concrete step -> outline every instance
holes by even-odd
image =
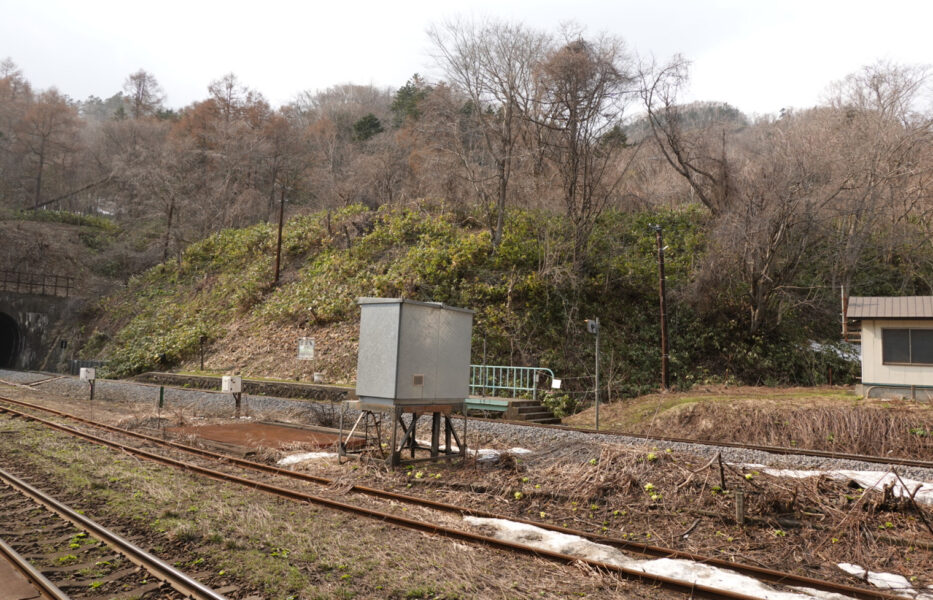
[[[509,401],[511,405],[518,407],[539,406],[541,405],[540,401],[535,400],[523,399],[510,399]]]
[[[518,420],[526,420],[535,421],[539,419],[546,418],[553,418],[553,414],[548,411],[544,410],[540,410],[532,412],[524,413],[517,416]]]
[[[560,424],[562,419],[555,417],[549,412],[543,412],[541,413],[537,413],[529,418],[521,418],[520,420],[532,423],[547,424]]]

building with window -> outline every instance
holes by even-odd
[[[909,297],[849,297],[844,317],[848,328],[851,324],[854,332],[860,329],[861,355],[861,382],[856,391],[867,397],[905,397],[920,400],[933,400],[933,296],[913,296]]]

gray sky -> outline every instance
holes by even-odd
[[[749,113],[773,113],[784,107],[807,107],[819,102],[829,83],[880,59],[909,64],[933,64],[933,0],[807,0],[670,0],[655,2],[648,0],[489,0],[450,2],[443,0],[329,0],[325,2],[164,0],[157,2],[86,0],[0,0],[0,58],[11,57],[37,89],[54,87],[78,100],[93,94],[105,98],[121,90],[125,76],[141,67],[154,74],[166,91],[168,105],[176,108],[207,97],[207,84],[231,71],[277,106],[294,98],[300,92],[347,82],[399,88],[414,72],[435,76],[425,30],[430,24],[457,17],[490,17],[521,21],[532,27],[552,30],[571,19],[594,33],[605,31],[622,37],[637,54],[664,59],[679,51],[693,62],[690,91],[691,99],[726,101]]]

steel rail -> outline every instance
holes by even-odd
[[[527,427],[540,428],[583,433],[601,436],[621,436],[650,441],[690,444],[705,446],[716,446],[763,452],[780,455],[792,455],[807,456],[881,464],[933,469],[933,461],[928,461],[904,458],[842,453],[813,449],[806,449],[777,446],[758,445],[724,441],[690,439],[659,435],[633,433],[602,429],[598,430],[572,426],[478,417],[468,417],[473,420]]]
[[[52,600],[71,600],[71,597],[61,590],[53,583],[46,578],[38,569],[18,553],[8,544],[4,540],[0,539],[0,554],[18,569],[32,586],[36,587],[42,595],[41,598],[48,598]]]
[[[133,563],[144,568],[158,578],[165,581],[181,594],[199,600],[227,600],[225,596],[219,594],[113,532],[75,511],[8,472],[0,468],[0,479],[9,485],[77,527],[87,531],[125,556]]]
[[[710,598],[736,600],[763,600],[758,597],[720,589],[670,577],[656,575],[610,563],[565,554],[524,544],[502,540],[453,528],[382,512],[249,479],[166,457],[144,450],[102,438],[20,412],[23,417],[102,445],[114,448],[189,472],[199,474],[223,482],[234,483],[292,500],[311,503],[352,514],[364,516],[402,527],[453,539],[481,544],[569,564],[584,563],[594,568],[619,574],[625,578]],[[18,412],[4,408],[5,412]]]
[[[746,574],[761,580],[776,584],[800,586],[838,593],[865,600],[895,600],[897,596],[874,590],[839,584],[742,563],[666,548],[632,542],[598,534],[571,529],[556,525],[498,514],[353,484],[348,491],[379,497],[456,514],[514,521],[561,533],[578,536],[647,556],[673,557],[710,565]],[[2,401],[41,410],[115,433],[147,441],[246,468],[327,486],[335,483],[331,479],[288,470],[217,453],[91,421],[60,411],[16,400],[0,397]],[[186,469],[190,467],[215,479],[232,481],[275,493],[284,489],[160,456],[146,451],[101,438],[24,413],[0,406],[0,412],[6,412],[29,419],[101,444],[136,453],[156,461]],[[344,511],[348,506],[350,512],[368,511],[382,519],[386,514],[322,498],[325,505]],[[317,497],[285,489],[291,499],[305,499],[312,503]],[[388,515],[393,519],[399,519],[402,526],[411,526],[412,520]],[[425,531],[422,522],[417,521],[414,527]],[[487,543],[491,538],[477,536]],[[531,553],[546,552],[532,548]],[[503,543],[495,539],[496,546]],[[438,530],[426,529],[438,534]]]
[[[585,433],[600,436],[622,436],[641,440],[723,447],[757,451],[786,456],[800,455],[839,460],[848,460],[868,463],[933,469],[933,461],[928,461],[897,457],[887,457],[859,454],[842,453],[813,449],[794,448],[782,446],[757,445],[726,441],[704,440],[649,434],[634,433],[616,430],[594,429],[564,425],[537,423],[496,418],[468,417],[473,420],[526,427]],[[0,380],[0,383],[35,390],[31,386]]]

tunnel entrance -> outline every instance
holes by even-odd
[[[0,312],[0,368],[6,368],[13,367],[19,348],[19,329],[14,319],[6,314]]]

